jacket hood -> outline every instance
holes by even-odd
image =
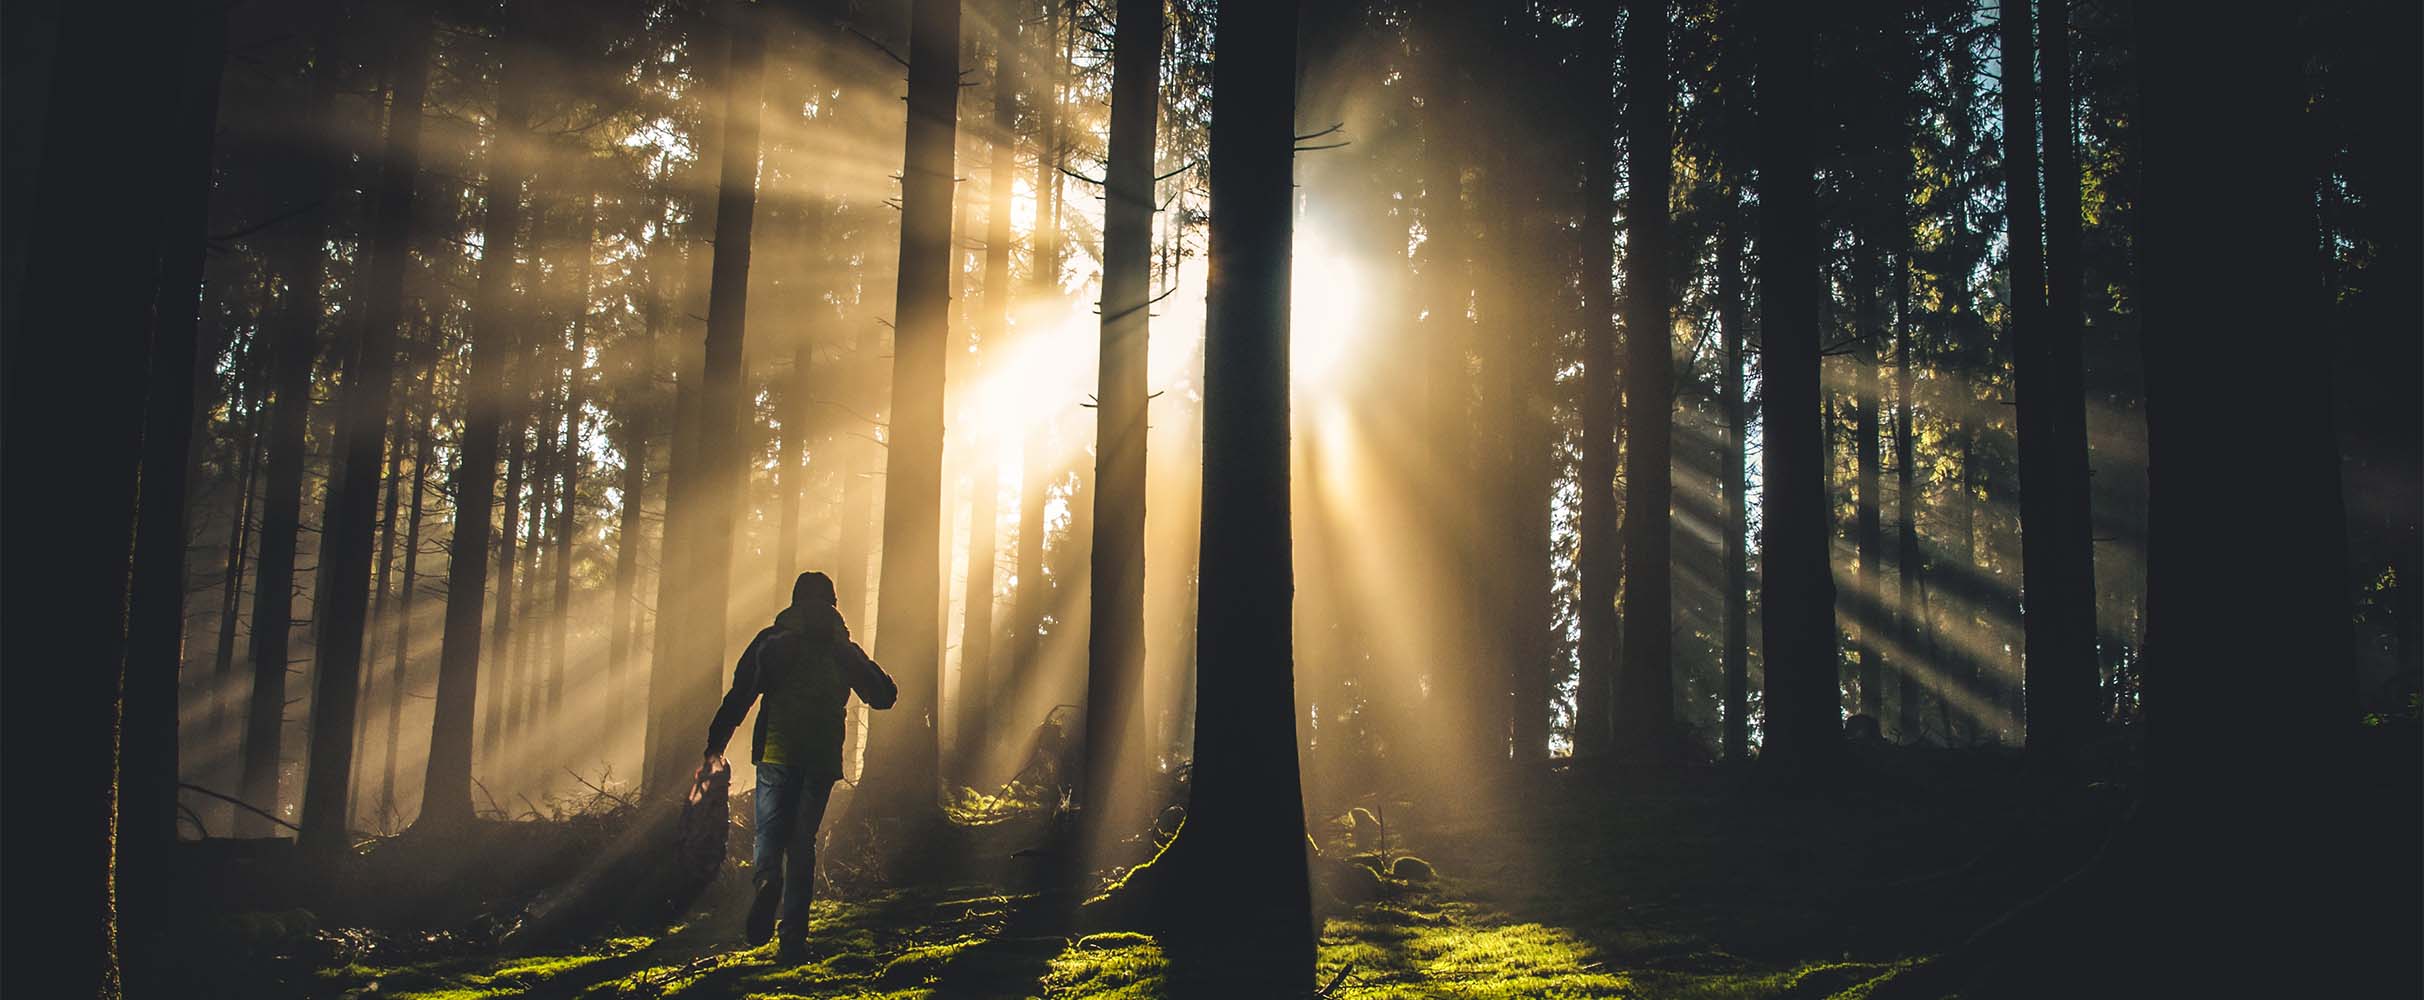
[[[776,615],[774,622],[775,627],[813,638],[824,637],[839,640],[848,638],[848,630],[837,608],[830,605],[813,604],[809,605],[793,604]]]

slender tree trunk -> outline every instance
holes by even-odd
[[[1670,279],[1669,193],[1672,181],[1670,102],[1674,88],[1666,67],[1667,11],[1665,0],[1636,1],[1627,26],[1629,138],[1628,336],[1626,557],[1624,669],[1617,704],[1620,738],[1638,753],[1663,758],[1679,752],[1673,702],[1671,541],[1674,282]]]
[[[2017,418],[2021,431],[2023,554],[2027,600],[2027,688],[2029,745],[2060,758],[2075,755],[2092,738],[2098,717],[2095,593],[2083,359],[2080,172],[2073,135],[2067,0],[2044,0],[2045,22],[2040,33],[2045,77],[2043,92],[2046,217],[2046,309],[2032,325],[2026,313],[2014,314],[2024,323],[2014,341]],[[2006,66],[2026,66],[2026,23],[2006,26]],[[2024,281],[2015,257],[2014,289],[2040,287]]]
[[[593,260],[596,235],[596,193],[585,176],[576,190],[581,204],[577,215],[579,256],[574,267],[577,293],[566,372],[567,390],[559,471],[559,518],[556,528],[556,562],[554,618],[548,679],[548,705],[551,718],[562,721],[567,667],[569,631],[574,604],[572,568],[579,525],[579,482],[587,464],[583,447],[584,411],[587,404],[587,325],[591,305]]]
[[[997,621],[994,617],[998,544],[999,443],[989,439],[979,443],[982,454],[973,473],[972,522],[966,603],[961,638],[961,699],[956,740],[963,763],[982,761],[994,728]],[[984,262],[982,311],[977,322],[981,360],[999,357],[1010,345],[1009,316],[1013,297],[1011,267],[1018,94],[1021,88],[1018,29],[1021,19],[1013,15],[998,25]]]
[[[738,437],[744,414],[742,349],[758,169],[764,74],[762,26],[755,8],[734,4],[723,9],[728,34],[714,249],[709,288],[708,326],[702,358],[697,427],[699,480],[694,498],[699,524],[689,566],[691,596],[676,659],[665,666],[679,671],[672,719],[695,720],[711,717],[724,656],[732,556],[740,497],[747,484]],[[684,785],[696,756],[668,755],[650,775],[652,787],[676,792]]]
[[[1021,497],[1012,629],[1012,675],[1003,686],[1004,693],[1022,692],[1040,672],[1042,622],[1050,604],[1051,589],[1044,572],[1045,514],[1050,484],[1054,481],[1049,420],[1037,419],[1026,430],[1022,451]],[[1031,279],[1036,301],[1057,305],[1062,293],[1058,196],[1061,184],[1060,85],[1065,73],[1059,3],[1047,3],[1045,26],[1038,49],[1054,68],[1037,89],[1041,118],[1035,187],[1037,191]],[[1019,719],[1003,735],[1022,734],[1031,720]]]
[[[222,578],[222,603],[212,677],[211,715],[206,732],[223,746],[233,743],[239,734],[231,728],[228,703],[234,693],[234,654],[256,506],[262,450],[262,426],[267,411],[251,388],[261,373],[249,363],[252,350],[248,347],[241,408],[247,413],[238,480],[240,495],[235,520],[231,526],[226,571]]]
[[[1293,195],[1291,181],[1297,4],[1231,3],[1216,26],[1216,112],[1210,138],[1212,216],[1207,297],[1203,527],[1196,752],[1187,821],[1170,847],[1185,889],[1171,900],[1187,910],[1169,937],[1173,978],[1239,995],[1294,995],[1311,989],[1315,941],[1307,876],[1291,645],[1293,575],[1289,537],[1289,275]]]
[[[1128,773],[1132,792],[1145,776],[1134,733],[1141,713],[1144,677],[1146,464],[1149,383],[1147,367],[1153,213],[1155,209],[1154,157],[1163,19],[1162,0],[1121,0],[1116,17],[1104,232],[1095,489],[1091,565],[1084,774],[1079,792],[1085,856],[1091,857],[1112,845],[1118,816],[1127,811],[1118,775]]]
[[[414,597],[418,584],[418,560],[426,481],[426,470],[431,458],[429,392],[423,390],[424,413],[414,421],[414,464],[406,530],[402,584],[397,613],[391,678],[386,705],[386,735],[377,805],[381,831],[389,831],[400,816],[395,790],[404,700],[409,678]],[[435,380],[433,372],[423,383]]]
[[[1821,411],[1817,234],[1813,186],[1812,12],[1792,0],[1762,0],[1759,17],[1762,346],[1764,399],[1763,470],[1762,646],[1765,654],[1767,758],[1786,768],[1824,764],[1839,741],[1836,645],[1826,497],[1826,446]]]
[[[778,401],[781,428],[776,475],[776,502],[780,520],[774,567],[774,594],[788,594],[795,577],[802,570],[801,557],[802,536],[801,505],[810,477],[810,460],[824,461],[823,453],[811,456],[809,444],[817,379],[813,359],[818,326],[815,316],[826,315],[817,287],[809,284],[800,291],[795,308],[802,319],[794,337],[791,372]],[[824,196],[803,193],[798,232],[801,247],[821,247],[832,205]]]
[[[604,735],[610,748],[620,743],[622,727],[629,715],[626,703],[629,663],[639,628],[633,606],[637,600],[638,565],[644,540],[643,499],[647,482],[647,460],[656,423],[654,417],[658,394],[655,389],[656,347],[664,310],[659,276],[661,242],[652,241],[644,261],[642,329],[635,375],[624,397],[621,438],[615,443],[622,462],[613,602],[610,614]]]
[[[902,238],[895,312],[893,397],[887,446],[876,658],[896,677],[900,692],[897,706],[870,732],[869,771],[874,784],[861,800],[871,816],[928,819],[940,816],[936,805],[940,652],[943,395],[953,252],[951,241],[960,14],[960,0],[913,0],[910,18],[909,96],[902,188]]]
[[[1891,272],[1894,284],[1895,370],[1896,401],[1893,431],[1896,472],[1898,537],[1896,547],[1898,578],[1895,622],[1903,656],[1895,673],[1896,737],[1905,742],[1920,742],[1923,692],[1919,674],[1925,613],[1919,577],[1925,560],[1918,529],[1919,502],[1913,422],[1916,393],[1910,358],[1915,346],[1908,310],[1909,264],[1907,240],[1899,236]],[[1898,232],[1907,232],[1908,220],[1896,213]],[[1931,656],[1926,662],[1929,669],[1939,669]]]
[[[321,543],[331,591],[315,613],[322,623],[315,662],[310,765],[302,817],[301,847],[312,854],[331,858],[350,848],[350,796],[375,516],[377,512],[380,453],[384,447],[414,203],[413,188],[418,174],[422,100],[428,82],[428,23],[417,19],[398,27],[390,68],[396,83],[370,243],[371,253],[355,356],[348,363],[338,435],[344,449],[343,480],[336,489],[335,514]]]
[[[1745,322],[1742,253],[1744,233],[1740,193],[1730,182],[1723,190],[1724,217],[1717,250],[1718,316],[1722,339],[1721,409],[1725,426],[1719,482],[1725,534],[1722,549],[1724,636],[1721,657],[1723,677],[1723,757],[1731,763],[1749,759],[1748,650],[1747,596],[1748,592],[1746,489],[1745,467],[1748,415],[1744,396]]]
[[[1876,345],[1885,337],[1875,289],[1880,277],[1879,254],[1873,233],[1855,235],[1854,292],[1858,342],[1850,361],[1854,370],[1853,417],[1855,440],[1856,523],[1854,527],[1856,560],[1852,602],[1860,712],[1882,723],[1885,707],[1885,653],[1880,647],[1887,612],[1883,601],[1880,444],[1879,371],[1883,359]]]
[[[514,352],[512,280],[521,224],[522,192],[529,170],[521,150],[531,103],[532,72],[514,45],[523,35],[519,7],[507,9],[495,134],[483,193],[484,241],[471,316],[472,360],[464,390],[465,416],[454,477],[455,507],[440,665],[420,822],[438,829],[458,826],[472,817],[471,782],[473,720],[480,674],[480,630],[487,585],[499,429],[504,415],[504,368]]]
[[[1587,154],[1586,223],[1583,230],[1584,394],[1579,516],[1579,674],[1574,729],[1574,754],[1579,757],[1605,752],[1614,733],[1612,715],[1619,659],[1617,602],[1624,558],[1614,483],[1618,469],[1619,352],[1614,303],[1615,151],[1619,139],[1617,103],[1606,94],[1606,82],[1617,62],[1616,5],[1604,3],[1588,28],[1586,80],[1598,83],[1588,96],[1600,127]]]
[[[326,202],[337,182],[336,168],[316,145],[296,152],[290,191],[307,208],[291,220],[275,254],[285,293],[274,323],[272,377],[276,397],[272,413],[261,546],[257,564],[252,635],[253,681],[242,748],[241,798],[260,809],[277,813],[291,637],[297,538],[301,523],[305,441],[322,302]],[[316,37],[310,93],[297,112],[295,137],[321,136],[336,86],[335,13],[324,13]],[[268,821],[248,812],[237,817],[238,836],[266,836],[270,831]]]

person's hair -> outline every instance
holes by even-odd
[[[798,576],[792,589],[792,604],[797,605],[820,605],[833,606],[838,604],[835,587],[830,578],[821,572],[809,571]]]

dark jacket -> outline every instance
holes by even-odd
[[[888,709],[898,700],[895,682],[848,637],[848,630],[833,607],[794,605],[777,616],[776,623],[759,632],[736,662],[732,683],[710,726],[706,753],[722,755],[739,723],[756,701],[802,665],[828,658],[838,668],[846,687],[839,689],[830,705],[817,705],[817,712],[831,712],[835,737],[829,754],[831,762],[817,761],[836,778],[840,775],[840,722],[850,691],[875,710]],[[763,759],[768,722],[767,713],[761,711],[753,732],[752,761]]]

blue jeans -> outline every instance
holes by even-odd
[[[753,856],[753,883],[761,889],[779,878],[784,889],[778,918],[782,934],[796,936],[804,934],[813,893],[818,830],[830,799],[834,778],[812,777],[800,767],[760,762],[756,767],[755,811],[756,829]]]

